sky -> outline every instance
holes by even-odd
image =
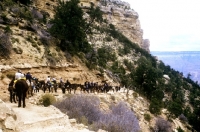
[[[140,23],[143,30],[143,39],[150,39],[150,51],[200,51],[200,0],[121,0],[128,2],[131,6],[131,8],[138,12],[139,16]]]

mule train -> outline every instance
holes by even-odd
[[[116,92],[120,90],[120,86],[110,86],[106,83],[102,84],[99,85],[97,81],[96,83],[86,81],[84,84],[71,83],[67,80],[68,81],[64,82],[63,81],[59,83],[53,82],[51,83],[53,84],[47,83],[40,84],[40,89],[44,89],[43,90],[45,94],[45,92],[48,87],[49,92],[53,92],[53,91],[57,92],[57,89],[60,88],[61,88],[63,94],[67,92],[66,91],[70,94],[73,92],[75,94],[78,88],[79,88],[82,94],[82,92],[87,93],[95,93],[93,92],[102,93],[106,93],[111,90],[114,92],[116,91]]]
[[[14,85],[15,78],[13,78],[10,83],[8,89],[10,93],[10,102],[13,102],[13,100],[16,104],[16,96],[18,99],[18,107],[21,107],[21,99],[23,102],[23,107],[25,107],[25,98],[29,96],[33,96],[33,92],[35,94],[41,90],[45,93],[47,93],[45,92],[51,93],[55,92],[56,94],[58,88],[62,89],[61,90],[64,95],[67,91],[68,94],[74,93],[75,94],[78,88],[79,90],[80,88],[81,93],[96,93],[94,92],[101,93],[106,93],[111,90],[114,92],[116,91],[116,92],[120,90],[120,86],[113,86],[107,85],[109,84],[105,82],[101,84],[98,84],[98,82],[94,82],[96,83],[86,81],[84,84],[71,83],[67,80],[66,82],[62,81],[61,80],[58,84],[56,81],[57,80],[49,81],[45,82],[44,80],[40,80],[37,78],[32,78],[31,81],[23,79],[18,79]]]

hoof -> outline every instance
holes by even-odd
[[[23,108],[27,107],[25,106],[27,105],[23,106]]]

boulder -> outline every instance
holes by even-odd
[[[15,131],[16,129],[16,121],[17,117],[12,108],[8,107],[0,98],[0,111],[1,109],[0,116],[0,126],[1,126],[3,130],[7,131],[10,130]],[[1,132],[1,128],[0,131]]]

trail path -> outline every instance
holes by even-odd
[[[89,130],[85,126],[81,124],[77,124],[74,119],[72,119],[70,120],[67,115],[63,113],[59,110],[53,106],[45,107],[41,105],[38,105],[34,104],[34,100],[43,93],[42,92],[41,90],[40,93],[38,93],[32,97],[28,99],[26,99],[26,108],[18,108],[17,105],[18,104],[6,102],[6,105],[12,108],[15,113],[17,117],[16,124],[18,126],[16,131],[23,132],[54,132],[52,131],[59,132],[89,132]],[[57,94],[58,96],[62,95],[60,90]]]

